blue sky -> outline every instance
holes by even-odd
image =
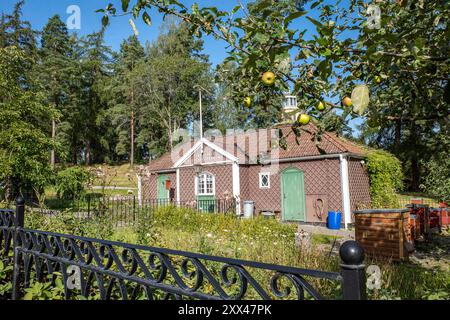
[[[71,16],[65,12],[70,5],[78,5],[81,10],[81,30],[72,30],[76,32],[81,35],[85,35],[97,31],[101,28],[101,20],[102,14],[94,12],[103,7],[110,2],[114,3],[119,10],[121,1],[79,0],[26,0],[23,10],[23,19],[30,21],[34,29],[41,30],[51,16],[59,14],[64,22]],[[118,50],[122,41],[132,35],[133,31],[129,23],[130,16],[124,16],[111,19],[105,35],[105,42],[115,50]],[[163,20],[162,15],[155,11],[150,12],[152,20],[152,26],[148,26],[140,20],[134,21],[139,32],[139,39],[143,44],[147,41],[152,41],[156,39]],[[205,47],[204,52],[209,55],[213,65],[219,63],[226,57],[225,42],[216,40],[210,36],[205,39]],[[207,6],[214,5],[223,10],[230,10],[236,5],[237,1],[217,1],[199,0],[195,1],[190,0],[182,2],[186,5],[190,5],[196,1],[201,6]],[[0,0],[0,12],[10,13],[13,9],[16,0]]]
[[[69,31],[76,32],[80,35],[86,35],[99,30],[101,27],[101,20],[102,14],[94,12],[110,2],[114,3],[120,13],[120,0],[30,0],[26,0],[23,10],[23,19],[31,22],[32,26],[35,30],[41,30],[47,22],[49,18],[56,14],[60,15],[64,22],[71,16],[66,12],[68,7],[72,5],[76,5],[80,7],[81,13],[81,29]],[[133,31],[129,23],[130,16],[124,16],[111,19],[105,35],[105,42],[114,50],[118,50],[122,41],[132,35]],[[152,19],[152,26],[146,25],[140,18],[135,23],[139,33],[139,39],[144,45],[146,41],[152,41],[156,39],[158,35],[160,27],[163,21],[163,15],[155,11],[150,11],[149,13]],[[211,37],[204,37],[204,53],[208,55],[213,66],[221,62],[227,55],[225,42]],[[182,0],[183,4],[190,7],[192,3],[197,2],[200,7],[205,6],[215,6],[222,10],[231,11],[232,8],[238,4],[238,0]],[[13,9],[14,5],[17,0],[0,0],[0,12],[10,13]],[[307,19],[301,19],[292,26],[301,29],[314,30],[314,26]],[[354,129],[355,125],[361,123],[360,119],[350,122]],[[348,0],[343,0],[341,5],[345,6]],[[346,37],[353,36],[352,34],[345,34]],[[243,0],[244,4],[251,1]],[[307,37],[312,36],[308,31]],[[335,2],[330,0],[325,2]]]
[[[81,30],[71,30],[79,34],[84,35],[97,31],[101,28],[101,20],[102,14],[94,12],[110,2],[114,3],[120,13],[120,0],[26,0],[23,10],[23,19],[30,21],[34,29],[41,30],[47,22],[49,18],[56,14],[60,15],[64,22],[69,18],[70,14],[66,13],[67,8],[71,5],[76,5],[80,7],[81,11]],[[133,31],[129,23],[130,16],[124,16],[111,19],[105,35],[105,42],[115,50],[118,50],[122,41],[132,35]],[[163,19],[162,15],[156,11],[151,11],[152,26],[148,26],[139,18],[135,23],[139,33],[139,39],[143,44],[147,41],[152,41],[157,38]],[[214,37],[205,37],[204,53],[209,55],[213,65],[220,63],[226,56],[226,42],[212,38]],[[238,0],[183,0],[182,3],[189,7],[196,2],[201,6],[215,6],[222,10],[231,11],[232,8],[238,4]],[[10,13],[13,9],[14,5],[18,0],[0,0],[0,12]],[[314,29],[312,24],[308,21],[303,19],[298,23],[300,28]],[[244,4],[250,2],[249,0],[242,0]],[[344,6],[347,1],[343,1]]]

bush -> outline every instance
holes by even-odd
[[[424,165],[427,171],[427,173],[424,178],[423,184],[419,187],[427,193],[427,194],[438,198],[438,200],[446,202],[450,202],[450,159],[447,154],[445,154],[439,158],[428,160]]]
[[[398,205],[398,199],[395,193],[403,189],[403,175],[401,163],[396,157],[389,153],[384,151],[372,151],[368,153],[367,161],[367,165],[370,182],[370,187],[372,206],[376,208],[397,207]]]
[[[74,199],[79,197],[84,194],[85,189],[85,185],[91,178],[90,172],[80,167],[71,167],[60,171],[57,173],[55,186],[58,198],[63,199]]]

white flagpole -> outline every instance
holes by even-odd
[[[203,137],[203,129],[202,112],[202,100],[201,87],[199,87],[199,99],[200,117],[199,122],[200,129],[199,127],[200,135],[200,139],[204,138]],[[203,160],[203,155],[204,151],[203,146],[203,142],[201,145],[201,156]]]
[[[203,138],[203,131],[202,114],[202,97],[201,90],[199,87],[199,99],[200,115],[200,138]]]

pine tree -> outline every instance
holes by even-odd
[[[122,43],[114,68],[114,74],[110,86],[111,98],[112,124],[116,127],[117,141],[115,150],[118,155],[122,156],[129,155],[130,166],[133,167],[135,160],[136,112],[136,105],[135,92],[133,80],[133,72],[136,67],[145,56],[145,52],[137,37],[133,35]]]
[[[41,37],[41,46],[40,53],[41,61],[38,74],[40,80],[47,93],[47,102],[55,107],[60,113],[65,113],[70,98],[69,85],[70,69],[71,63],[70,59],[72,55],[71,43],[67,28],[58,15],[54,15],[44,27]],[[56,119],[52,119],[51,130],[52,141],[56,142],[56,134],[57,128]],[[50,164],[53,168],[55,164],[55,151],[53,147],[51,154]]]
[[[103,112],[107,107],[107,101],[103,98],[104,87],[111,74],[112,52],[110,48],[104,44],[104,28],[100,31],[89,35],[83,39],[79,49],[80,61],[79,65],[80,71],[80,90],[78,94],[78,117],[76,126],[79,145],[79,150],[83,155],[85,164],[89,164],[103,160],[103,155],[106,147],[103,143],[103,138],[104,128],[100,124]]]
[[[2,14],[2,17],[0,21],[0,47],[15,46],[25,51],[28,55],[33,57],[37,54],[36,37],[36,32],[32,29],[31,24],[27,21],[22,20],[22,8],[25,2],[24,0],[20,0],[15,4],[13,12],[10,14]]]

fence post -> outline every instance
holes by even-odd
[[[15,223],[14,221],[15,225],[16,228],[25,226],[24,225],[24,220],[25,204],[25,200],[20,196],[16,198],[16,206]]]
[[[365,265],[363,264],[364,258],[364,250],[357,242],[353,240],[348,241],[344,242],[340,248],[339,254],[342,261],[341,265],[341,275],[343,279],[343,296],[344,300],[367,300],[366,287]]]
[[[20,266],[18,252],[17,248],[19,247],[18,228],[24,227],[25,200],[20,196],[16,198],[16,208],[14,224],[13,247],[14,247],[13,254],[14,261],[13,270],[12,298],[13,300],[17,300],[19,296],[20,271]]]

